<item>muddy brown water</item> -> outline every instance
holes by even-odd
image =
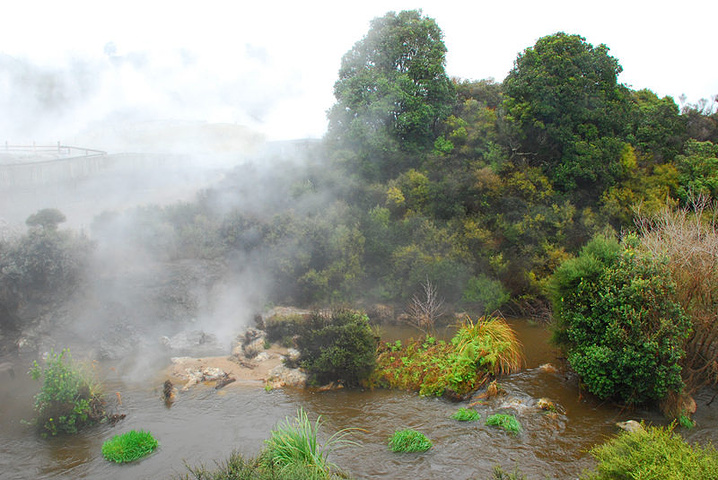
[[[580,397],[574,379],[539,369],[540,364],[557,362],[544,328],[525,321],[512,321],[524,346],[526,365],[522,372],[499,379],[507,394],[476,406],[482,417],[479,422],[456,422],[449,417],[462,405],[405,392],[384,390],[316,392],[289,389],[266,392],[259,383],[238,383],[218,391],[204,385],[182,394],[169,409],[160,398],[163,379],[158,371],[166,365],[157,362],[143,379],[128,381],[120,366],[105,364],[99,366],[109,398],[121,397],[120,411],[128,416],[118,424],[93,427],[76,435],[44,440],[20,420],[32,418],[32,400],[39,387],[17,366],[14,380],[4,371],[0,380],[0,479],[167,479],[187,472],[185,464],[212,466],[225,460],[234,449],[251,456],[259,452],[272,427],[302,406],[313,420],[321,414],[324,438],[342,428],[358,427],[352,437],[361,446],[347,446],[332,452],[328,459],[359,479],[489,479],[496,464],[509,471],[517,466],[530,479],[573,479],[595,464],[586,450],[616,433],[615,422],[634,418],[662,425],[667,422],[654,412],[625,410]],[[159,440],[160,448],[152,455],[129,465],[113,465],[102,458],[102,442],[131,429],[147,429]],[[715,392],[705,391],[698,395],[697,428],[679,430],[689,441],[718,443],[718,401],[706,406]],[[417,428],[431,439],[435,447],[423,454],[393,454],[387,448],[387,438],[397,429]],[[500,412],[516,414],[524,431],[516,437],[484,424],[487,415]],[[547,397],[565,410],[564,414],[548,415],[536,407],[537,399]],[[384,337],[406,339],[413,331],[386,328]]]

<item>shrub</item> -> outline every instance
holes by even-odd
[[[392,452],[423,452],[429,450],[433,445],[431,441],[422,433],[412,429],[398,430],[389,438],[388,444]]]
[[[468,280],[466,288],[463,292],[462,299],[465,302],[476,304],[486,313],[490,313],[497,310],[510,300],[510,294],[498,280],[493,279],[481,273],[480,275],[473,277]]]
[[[270,437],[266,442],[266,448],[261,457],[267,465],[271,465],[285,471],[299,468],[303,470],[314,470],[320,476],[324,475],[329,476],[330,470],[337,468],[326,459],[332,448],[345,444],[355,444],[345,438],[350,433],[349,429],[341,430],[330,437],[322,446],[318,440],[318,434],[321,424],[321,417],[318,418],[314,424],[309,420],[305,411],[300,408],[295,418],[291,419],[287,418],[272,431]]]
[[[153,452],[159,445],[157,440],[149,432],[132,430],[120,435],[116,435],[102,445],[102,451],[103,457],[109,461],[120,463],[129,463],[145,456]]]
[[[381,344],[377,361],[377,368],[372,378],[373,383],[386,387],[417,391],[420,395],[433,396],[446,396],[451,399],[460,400],[464,398],[487,382],[491,376],[515,371],[520,367],[521,361],[520,345],[512,329],[503,319],[490,317],[481,319],[475,323],[470,319],[466,319],[450,343],[436,341],[431,337],[426,337],[422,340],[408,342],[404,345]]]
[[[371,374],[376,364],[376,351],[377,341],[366,315],[350,310],[337,310],[326,316],[316,311],[300,328],[296,341],[301,357],[301,364],[307,371],[313,383],[326,383],[337,380],[349,386],[356,386]]]
[[[495,426],[503,429],[515,435],[519,434],[522,430],[521,424],[518,421],[513,415],[507,414],[494,414],[488,417],[487,416],[486,424],[490,426]]]
[[[476,421],[480,419],[480,414],[476,411],[472,409],[461,408],[450,417],[459,421]]]
[[[710,480],[718,478],[718,453],[711,444],[705,447],[688,445],[678,434],[673,432],[673,426],[665,427],[649,427],[632,432],[623,432],[616,437],[603,444],[592,449],[591,453],[599,461],[596,470],[581,477],[586,480],[614,480],[630,478],[643,479]]]
[[[35,361],[29,373],[35,381],[42,378],[43,382],[41,390],[36,396],[34,406],[36,415],[33,423],[39,427],[43,435],[56,435],[62,433],[75,433],[81,428],[87,425],[101,420],[105,415],[101,396],[98,385],[90,380],[90,375],[73,363],[68,349],[59,354],[51,352],[44,369]]]
[[[642,250],[636,236],[628,236],[620,244],[611,238],[595,237],[581,252],[579,257],[564,262],[551,277],[551,293],[555,317],[554,341],[566,351],[569,363],[589,392],[603,399],[611,398],[630,404],[638,404],[662,399],[672,391],[680,391],[682,387],[680,361],[683,356],[682,344],[690,330],[690,324],[680,305],[673,300],[675,286],[663,261]]]
[[[667,207],[651,217],[640,215],[637,222],[641,232],[641,244],[656,256],[666,256],[667,265],[676,284],[676,298],[692,321],[693,331],[685,344],[686,356],[682,363],[683,369],[682,376],[690,394],[706,384],[718,384],[718,299],[718,205],[715,200],[710,203],[706,197],[699,197],[692,200],[690,208],[671,209]]]

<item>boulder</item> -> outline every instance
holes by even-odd
[[[306,385],[307,375],[299,369],[290,369],[283,365],[279,365],[270,371],[267,380],[267,384],[273,388],[278,388],[287,386],[292,387],[303,387]]]
[[[642,431],[644,431],[643,426],[638,422],[634,420],[630,420],[622,422],[616,422],[616,426],[621,429],[631,433]]]

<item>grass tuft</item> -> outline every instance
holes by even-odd
[[[321,417],[317,418],[316,422],[312,423],[304,410],[300,407],[296,417],[291,419],[288,417],[271,432],[269,439],[265,441],[266,447],[263,457],[267,462],[281,470],[293,469],[299,467],[316,471],[319,476],[325,475],[329,477],[329,471],[337,467],[327,460],[330,451],[337,446],[350,444],[355,445],[357,443],[345,438],[353,429],[343,429],[333,435],[322,445],[318,440],[318,434],[321,424]]]
[[[519,434],[522,430],[521,424],[518,421],[513,415],[507,414],[495,414],[488,417],[485,423],[490,426],[495,426],[503,429],[515,435]]]
[[[433,445],[431,441],[422,433],[411,429],[406,429],[404,430],[397,431],[389,438],[389,447],[392,452],[423,452],[429,450]]]
[[[113,438],[105,442],[102,447],[102,454],[105,459],[118,463],[126,463],[134,461],[147,455],[154,451],[159,445],[157,440],[149,432],[132,430],[123,434],[114,436]]]
[[[451,417],[452,418],[459,421],[476,421],[480,419],[480,414],[475,410],[462,407],[458,411],[454,413]]]

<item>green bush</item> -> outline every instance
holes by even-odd
[[[116,435],[111,439],[105,442],[102,447],[102,451],[103,457],[109,461],[120,463],[129,463],[145,456],[153,452],[159,445],[158,441],[149,432],[132,430],[120,435]]]
[[[307,370],[312,382],[320,384],[338,380],[348,386],[356,386],[371,374],[376,364],[376,352],[377,340],[366,315],[350,310],[334,310],[329,316],[316,312],[300,326],[296,342],[301,356],[301,366]]]
[[[494,414],[488,417],[487,416],[486,424],[490,426],[495,426],[503,429],[515,435],[519,434],[522,430],[521,424],[518,421],[513,415],[507,414]]]
[[[480,414],[476,411],[472,409],[461,408],[450,417],[459,421],[476,421],[480,419]]]
[[[599,461],[596,470],[581,477],[586,480],[654,479],[691,480],[710,480],[718,478],[718,453],[712,445],[703,447],[690,445],[669,427],[648,427],[632,432],[623,432],[609,441],[592,449],[591,453]]]
[[[72,361],[69,350],[64,350],[59,354],[51,352],[44,369],[35,361],[29,373],[34,380],[43,379],[41,391],[35,396],[35,416],[33,423],[39,427],[43,436],[49,434],[54,436],[63,433],[70,434],[75,433],[82,427],[102,420],[105,415],[101,396],[98,385],[91,381],[91,377]]]
[[[484,313],[490,313],[497,310],[509,301],[511,295],[498,280],[494,280],[485,275],[481,274],[468,280],[466,288],[464,289],[462,298],[464,302],[479,304]]]
[[[612,398],[628,404],[638,404],[662,399],[671,391],[679,392],[682,388],[680,361],[684,354],[682,345],[690,331],[690,323],[679,304],[673,300],[674,285],[663,261],[643,251],[636,237],[630,235],[620,243],[612,239],[597,236],[582,250],[579,257],[564,262],[552,276],[550,285],[554,312],[554,340],[567,354],[569,364],[578,375],[588,391],[602,399]]]
[[[392,452],[423,452],[429,450],[433,445],[431,441],[422,433],[412,429],[398,430],[389,438],[389,447]]]

